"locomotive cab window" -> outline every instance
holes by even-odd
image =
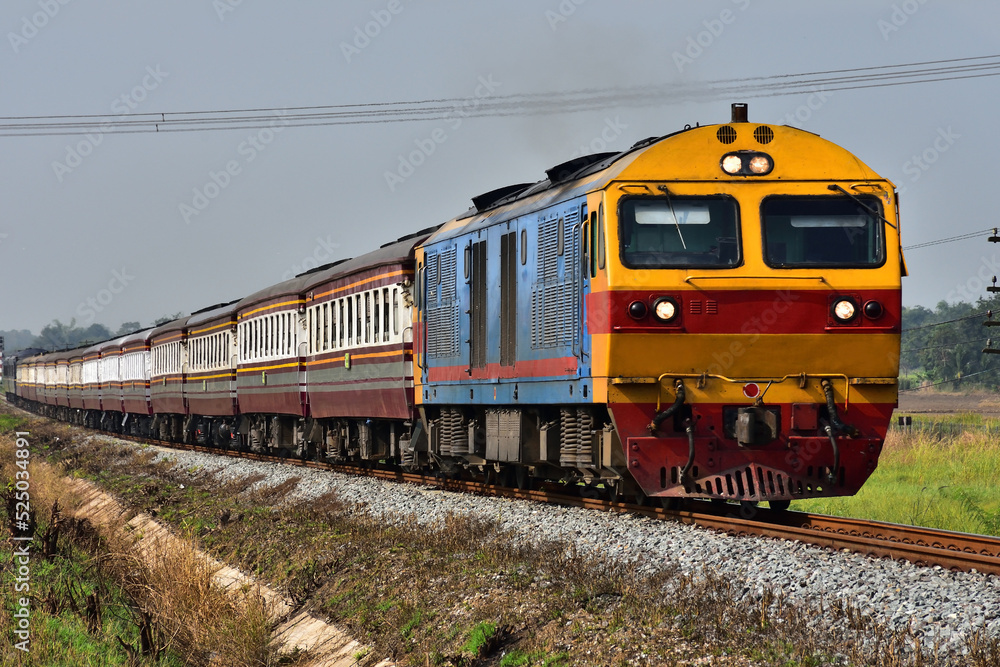
[[[761,211],[766,264],[776,268],[811,267],[877,267],[885,263],[885,247],[881,219],[851,199],[843,196],[777,196],[764,199]],[[863,195],[857,197],[871,210],[881,212],[879,199],[873,196]]]
[[[725,268],[738,266],[741,262],[739,235],[738,209],[735,199],[725,196],[699,197],[672,196],[668,197],[624,198],[620,204],[621,256],[624,265],[630,268],[675,268],[686,267]]]

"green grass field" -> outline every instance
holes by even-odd
[[[890,431],[876,471],[856,496],[797,501],[791,507],[796,510],[917,525],[966,532],[1000,535],[1000,420],[969,414],[929,418],[915,418],[912,432]]]

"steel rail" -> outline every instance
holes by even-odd
[[[383,480],[434,487],[446,491],[469,493],[634,514],[696,526],[733,535],[746,535],[796,541],[835,550],[852,552],[868,556],[901,560],[924,566],[936,566],[946,569],[1000,575],[1000,537],[987,536],[905,525],[840,517],[698,501],[688,504],[705,505],[696,509],[674,510],[569,494],[564,483],[544,483],[537,489],[519,489],[473,480],[465,480],[437,475],[428,475],[387,468],[353,466],[249,452],[240,452],[199,445],[177,443],[108,433],[109,436],[160,447],[185,450],[379,478]]]

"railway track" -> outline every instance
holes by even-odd
[[[306,460],[128,437],[132,441],[158,446],[374,477],[392,481],[437,487],[442,490],[520,499],[599,510],[635,514],[693,525],[734,535],[749,535],[796,541],[835,550],[843,550],[873,557],[903,560],[923,566],[1000,575],[1000,538],[912,526],[790,511],[778,511],[762,508],[742,508],[738,505],[692,501],[686,509],[673,510],[569,494],[564,485],[551,485],[537,489],[525,490],[475,481],[425,475],[381,468],[363,468]]]

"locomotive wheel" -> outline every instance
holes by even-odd
[[[676,511],[682,509],[682,499],[675,497],[660,497],[660,504],[663,509],[671,511]]]
[[[515,482],[518,490],[525,490],[529,488],[531,483],[531,478],[527,467],[523,466],[515,466]]]
[[[790,500],[784,499],[786,500],[773,500],[769,501],[769,506],[771,510],[778,511],[786,511],[790,506]]]
[[[621,497],[618,483],[610,482],[605,482],[605,488],[607,495],[608,499],[613,503],[618,503]]]

